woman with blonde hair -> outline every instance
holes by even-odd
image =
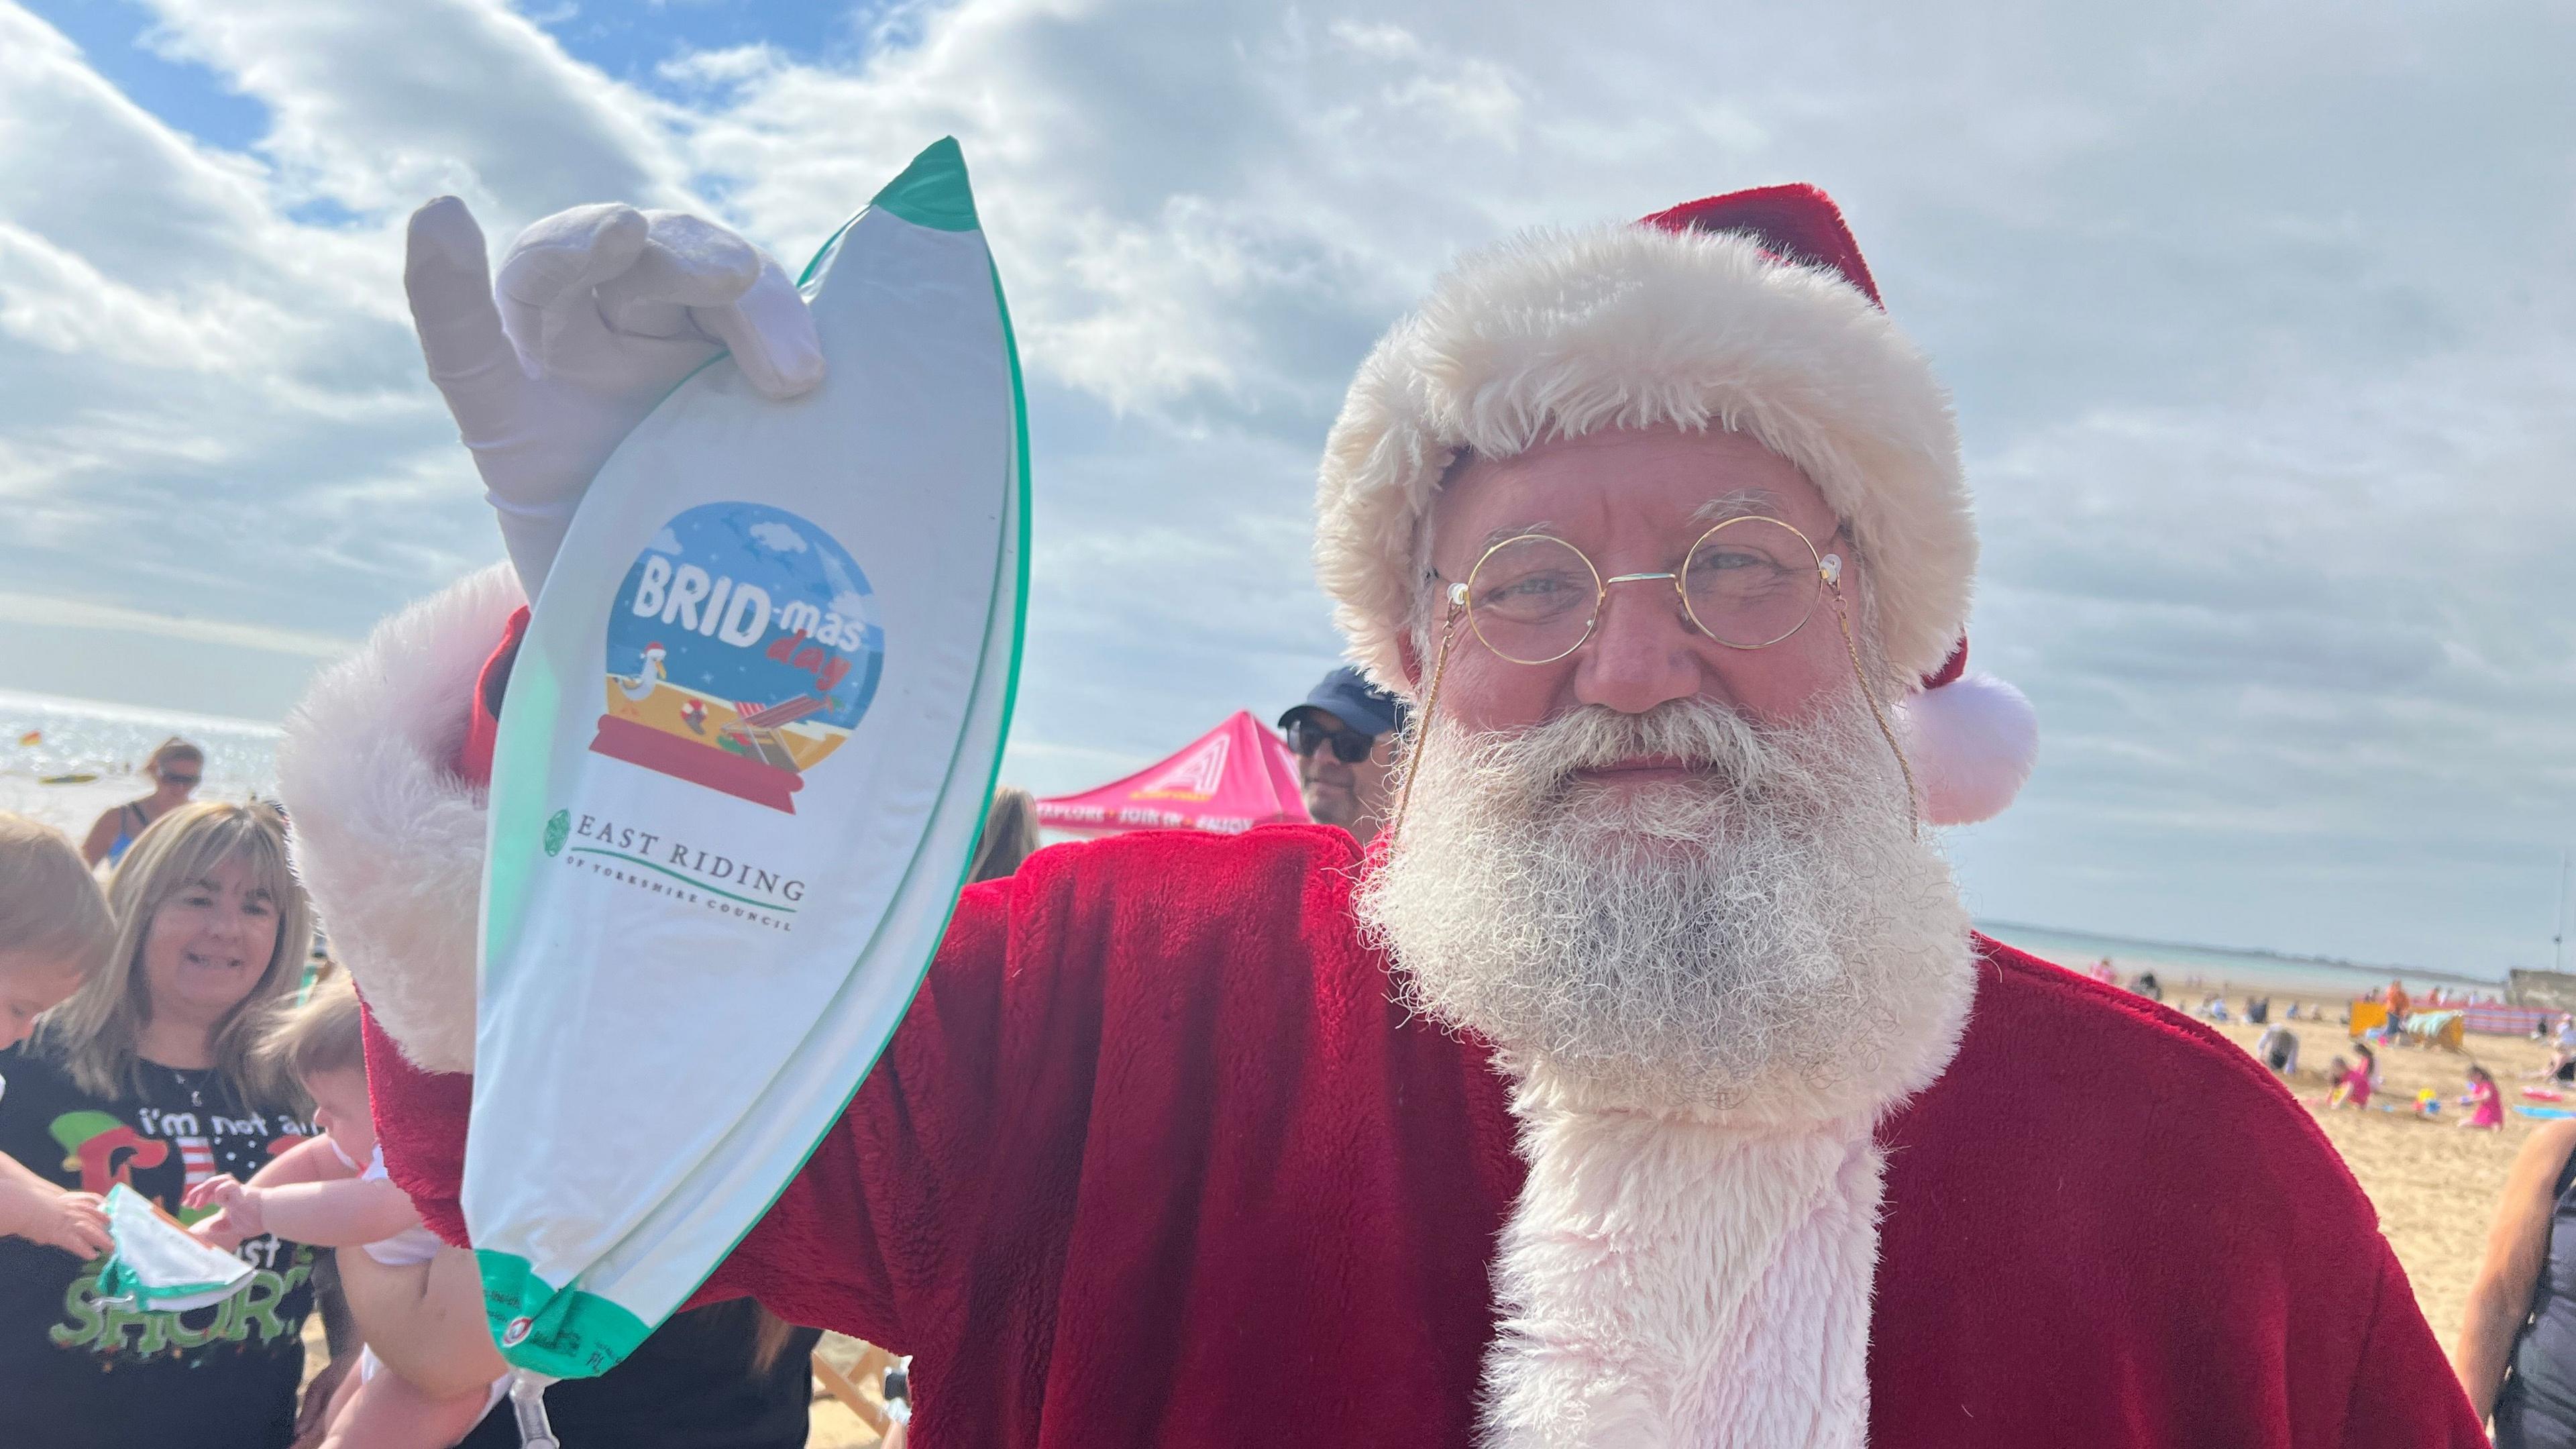
[[[0,1056],[0,1150],[70,1190],[103,1195],[120,1183],[183,1221],[206,1215],[184,1207],[188,1187],[224,1172],[243,1178],[311,1132],[300,1096],[258,1046],[276,1008],[298,983],[312,933],[311,909],[289,868],[283,821],[265,806],[209,802],[178,806],[145,830],[121,862],[108,891],[116,931],[104,966],[42,1019],[30,1041]],[[256,1271],[244,1289],[211,1306],[182,1312],[149,1310],[99,1297],[100,1259],[18,1240],[0,1240],[0,1391],[14,1444],[101,1443],[284,1446],[291,1442],[303,1355],[300,1333],[312,1305],[313,1248],[261,1235],[238,1249]]]
[[[93,868],[103,861],[115,866],[149,826],[162,816],[186,803],[202,778],[205,757],[199,746],[173,735],[156,748],[146,764],[145,773],[153,781],[154,791],[141,799],[127,802],[101,815],[89,831],[82,848],[83,857]]]

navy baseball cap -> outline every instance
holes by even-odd
[[[1277,723],[1282,730],[1307,709],[1321,709],[1338,717],[1347,728],[1375,737],[1396,727],[1408,711],[1404,703],[1393,695],[1368,683],[1359,669],[1346,665],[1328,673],[1303,702],[1280,715]]]

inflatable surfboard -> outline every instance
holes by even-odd
[[[254,1270],[247,1261],[202,1242],[160,1212],[151,1200],[118,1182],[101,1202],[114,1249],[98,1276],[100,1298],[153,1311],[185,1311],[215,1303],[247,1286]]]
[[[1025,424],[1014,338],[956,143],[928,148],[825,245],[802,278],[828,367],[821,387],[792,402],[766,400],[722,357],[682,383],[623,443],[591,487],[547,579],[509,682],[492,777],[474,1089],[462,1199],[496,1343],[521,1371],[554,1378],[595,1376],[618,1362],[685,1300],[761,1216],[837,1119],[908,1005],[943,934],[990,799],[1015,687],[1026,556]]]

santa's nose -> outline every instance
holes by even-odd
[[[1702,686],[1701,642],[1681,609],[1678,595],[1669,583],[1641,581],[1611,587],[1592,635],[1578,654],[1575,690],[1579,701],[1639,715],[1671,701],[1696,695]]]

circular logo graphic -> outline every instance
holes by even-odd
[[[570,813],[568,809],[557,811],[547,822],[543,837],[543,847],[546,855],[550,857],[557,856],[569,838],[570,830]]]
[[[532,1331],[533,1323],[531,1318],[523,1316],[511,1320],[506,1326],[500,1340],[502,1347],[514,1347],[525,1341]]]
[[[790,812],[802,775],[835,751],[864,716],[882,675],[885,642],[870,584],[854,558],[831,536],[798,515],[760,503],[722,502],[685,509],[659,530],[624,578],[611,609],[606,642],[606,705],[594,751]]]

